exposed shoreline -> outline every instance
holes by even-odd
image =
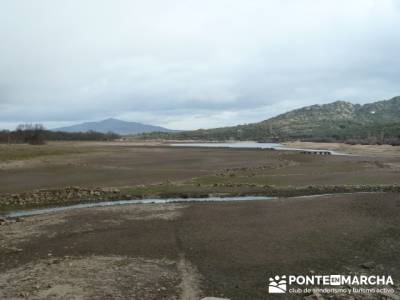
[[[344,195],[327,195],[320,198],[306,197],[239,202],[160,204],[145,204],[75,209],[53,214],[30,216],[8,220],[0,226],[0,292],[1,298],[8,299],[24,298],[43,299],[51,293],[56,297],[110,299],[110,295],[121,295],[120,299],[186,299],[187,295],[199,295],[198,299],[209,296],[231,299],[264,299],[266,291],[265,281],[274,274],[329,274],[374,275],[389,274],[395,278],[399,276],[398,230],[399,226],[398,209],[399,193],[355,193]],[[390,296],[394,299],[400,293],[397,281]],[[309,294],[298,294],[296,299],[312,299]],[[358,299],[367,298],[367,294],[357,294]],[[339,299],[346,295],[335,295]],[[378,298],[386,298],[379,293]]]
[[[265,299],[267,277],[276,274],[379,274],[384,273],[399,277],[399,245],[400,156],[383,155],[359,156],[309,155],[293,151],[262,151],[255,149],[237,149],[178,147],[124,143],[66,143],[35,147],[27,145],[3,146],[2,160],[7,166],[0,169],[0,285],[0,299],[21,298],[43,299],[52,294],[56,297],[109,299],[111,294],[130,299],[179,299],[187,295],[212,296],[231,299]],[[31,211],[47,207],[51,209],[36,215],[6,215],[12,211]],[[109,206],[102,206],[105,200]]]
[[[313,185],[302,187],[281,187],[279,188],[266,185],[236,184],[220,184],[216,186],[204,186],[204,192],[192,191],[184,191],[178,191],[182,185],[169,185],[176,190],[160,193],[149,193],[145,195],[135,192],[124,191],[114,188],[99,188],[91,189],[79,187],[69,187],[62,189],[41,190],[30,192],[15,194],[6,194],[0,195],[0,213],[6,213],[13,210],[30,209],[47,208],[70,205],[94,203],[106,201],[136,200],[157,199],[181,199],[183,203],[191,198],[206,198],[219,197],[223,198],[230,197],[288,197],[309,196],[329,194],[338,194],[368,192],[385,192],[400,193],[400,185],[395,184],[391,185],[322,185],[324,186]],[[230,192],[221,192],[219,188],[230,188]],[[150,189],[153,187],[157,188],[159,185],[145,187]]]
[[[380,145],[352,145],[343,143],[339,143],[331,142],[333,143],[310,142],[293,141],[291,142],[282,142],[281,144],[289,147],[311,149],[318,147],[321,147],[333,151],[343,152],[355,155],[371,156],[388,157],[400,157],[400,147],[396,146],[386,145],[388,144]]]

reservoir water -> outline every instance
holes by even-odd
[[[314,149],[296,148],[288,147],[278,143],[260,143],[252,141],[246,141],[242,142],[226,142],[220,143],[222,142],[215,143],[211,142],[195,143],[176,143],[170,144],[170,146],[177,147],[197,147],[220,148],[230,148],[253,149],[272,149],[281,150],[296,151],[319,152],[328,152],[333,155],[348,155],[350,154],[340,153],[335,151],[324,149]]]

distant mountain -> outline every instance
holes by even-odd
[[[104,133],[112,132],[117,134],[124,135],[130,135],[143,133],[154,132],[173,132],[173,130],[157,126],[150,125],[133,122],[124,121],[112,118],[111,118],[96,122],[88,122],[61,128],[52,129],[52,131],[77,132],[83,132],[94,131]]]
[[[305,139],[309,138],[314,139],[330,139],[339,140],[350,139],[379,138],[388,137],[400,139],[400,97],[396,97],[391,99],[363,105],[355,104],[343,101],[337,101],[332,103],[321,105],[313,105],[291,111],[266,120],[262,122],[228,127],[203,130],[203,129],[172,134],[163,134],[159,136],[167,138],[217,140],[257,140],[261,141],[266,140]]]

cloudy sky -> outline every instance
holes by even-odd
[[[12,128],[20,122],[42,122],[49,128],[81,122],[113,117],[164,126],[175,129],[207,128],[259,121],[283,112],[306,105],[342,100],[360,103],[390,98],[400,94],[400,0],[392,0],[148,0],[144,1],[134,0],[2,0],[0,10],[0,127]]]

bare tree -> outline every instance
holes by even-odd
[[[45,129],[43,125],[41,124],[21,124],[17,126],[16,130],[17,134],[23,142],[28,143],[32,145],[41,145],[45,143]]]

